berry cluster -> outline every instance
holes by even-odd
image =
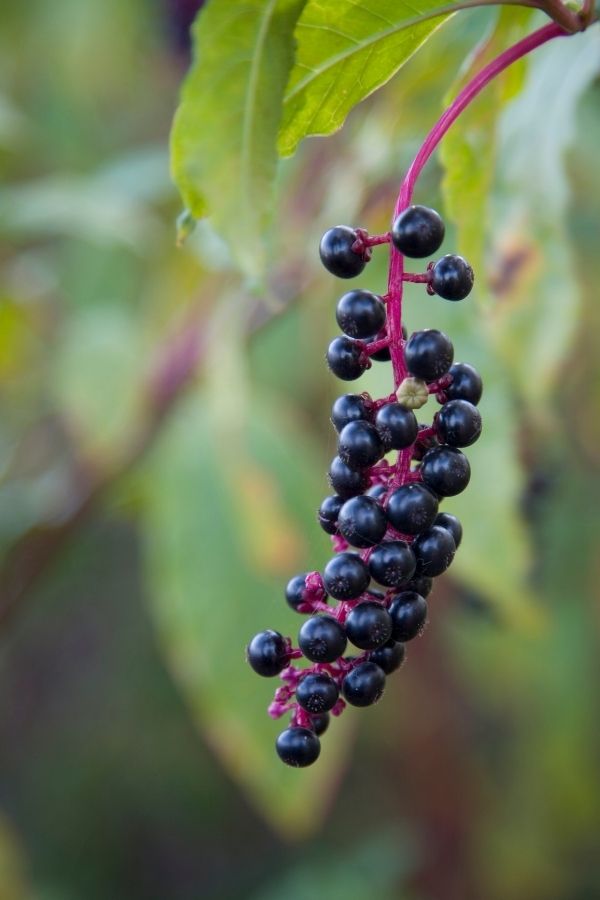
[[[338,450],[328,472],[333,494],[324,499],[318,511],[318,523],[332,538],[335,554],[320,572],[303,573],[292,578],[286,587],[286,600],[293,609],[309,616],[299,630],[297,645],[271,629],[255,635],[247,649],[248,662],[259,675],[282,677],[268,712],[274,719],[291,712],[291,725],[278,736],[275,749],[282,760],[292,766],[309,766],[320,754],[319,737],[329,725],[329,714],[339,715],[347,703],[361,707],[376,703],[384,691],[386,676],[402,666],[406,643],[420,634],[427,620],[427,600],[434,578],[447,570],[463,535],[459,519],[438,509],[443,499],[461,493],[470,481],[470,464],[461,449],[475,443],[481,432],[481,417],[477,407],[482,391],[481,377],[471,365],[455,361],[451,340],[439,330],[427,329],[408,335],[401,322],[401,293],[393,285],[384,297],[363,289],[349,291],[337,302],[336,319],[342,333],[329,344],[326,360],[331,371],[343,381],[354,381],[375,361],[393,360],[395,390],[391,395],[376,401],[366,393],[340,395],[333,404],[331,420],[338,434]],[[427,258],[438,250],[444,238],[444,223],[436,211],[420,206],[410,206],[398,215],[389,234],[370,238],[365,231],[340,225],[324,233],[319,256],[329,272],[343,279],[361,274],[375,245],[392,242],[392,256]],[[455,302],[467,297],[473,285],[473,270],[461,256],[447,255],[429,265],[422,275],[402,274],[402,280],[425,283],[428,292]],[[419,423],[415,414],[432,394],[441,406],[430,425]],[[301,657],[309,662],[304,668],[293,664]],[[345,656],[349,643],[360,652]]]

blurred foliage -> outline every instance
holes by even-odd
[[[168,176],[167,135],[186,66],[190,4],[176,0],[31,3],[0,10],[0,555],[37,529],[67,523],[90,476],[109,473],[109,488],[52,559],[3,628],[0,655],[1,900],[178,900],[323,896],[461,900],[587,900],[600,894],[597,848],[600,771],[596,689],[599,652],[597,506],[600,499],[597,234],[600,226],[598,28],[542,49],[514,76],[478,101],[444,149],[445,173],[434,160],[424,173],[416,200],[445,210],[449,226],[444,252],[460,247],[481,260],[474,299],[458,306],[408,291],[408,327],[440,326],[452,336],[459,357],[484,371],[484,437],[470,452],[472,487],[451,505],[465,523],[465,544],[431,601],[431,625],[377,709],[347,713],[330,727],[319,766],[304,774],[278,766],[271,748],[279,727],[265,716],[272,686],[247,673],[242,648],[253,631],[269,626],[293,633],[298,623],[281,598],[288,576],[325,563],[329,543],[313,521],[335,442],[327,418],[336,387],[322,363],[339,286],[320,269],[315,248],[324,229],[340,220],[385,230],[401,176],[453,85],[474,65],[473,47],[504,44],[543,19],[520,11],[460,13],[433,34],[397,77],[351,113],[339,135],[305,143],[280,166],[264,297],[241,284],[229,231],[203,219],[177,250],[173,223],[181,208]],[[182,374],[164,360],[199,321],[201,366],[169,416],[156,407],[157,371],[169,386]],[[367,287],[382,291],[387,274],[384,250],[369,264]],[[364,377],[365,389],[387,394],[390,373],[381,365]],[[378,84],[393,73],[383,52]],[[275,152],[271,119],[267,152]]]

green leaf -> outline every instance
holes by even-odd
[[[285,94],[283,119],[279,137],[279,150],[284,157],[293,154],[300,140],[310,135],[328,135],[339,129],[352,108],[389,80],[443,22],[453,7],[443,7],[438,0],[415,0],[409,3],[396,0],[343,0],[333,3],[322,0],[308,0],[296,28],[297,49],[295,62]]]
[[[315,524],[315,509],[324,485],[323,468],[306,434],[286,408],[272,408],[255,395],[242,405],[253,412],[233,430],[220,405],[206,406],[196,394],[177,411],[152,458],[141,487],[145,502],[142,525],[148,588],[158,635],[169,665],[207,741],[231,775],[238,781],[258,809],[279,829],[295,837],[312,830],[323,815],[348,748],[352,712],[333,722],[317,765],[306,771],[289,770],[274,757],[274,739],[284,725],[269,720],[266,709],[278,680],[260,679],[248,668],[243,650],[253,634],[268,626],[295,638],[300,618],[288,608],[283,597],[284,584],[296,572],[317,568],[325,561],[327,542]]]
[[[276,138],[281,116],[283,93],[293,59],[293,30],[304,0],[245,0],[235,3],[224,0],[211,0],[201,12],[194,27],[195,61],[185,81],[171,136],[172,172],[185,204],[195,218],[205,215],[208,207],[217,231],[229,241],[241,267],[251,278],[259,277],[264,267],[263,235],[267,225],[277,161]]]
[[[446,135],[441,146],[441,160],[445,170],[443,189],[446,211],[458,228],[458,250],[468,258],[476,272],[483,272],[484,250],[489,223],[488,212],[491,188],[494,182],[498,118],[505,105],[522,87],[525,68],[525,60],[512,66],[485,88],[483,94],[461,115],[460,120]],[[449,104],[470,79],[505,48],[514,43],[527,32],[533,13],[530,9],[502,8],[493,29],[474,50],[446,96],[445,103]],[[483,277],[478,283],[478,296],[483,295]]]

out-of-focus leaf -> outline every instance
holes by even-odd
[[[276,141],[284,89],[293,58],[293,30],[305,0],[246,0],[233,4],[226,0],[212,0],[198,17],[194,29],[196,58],[184,84],[181,103],[175,116],[171,142],[173,174],[186,206],[197,219],[205,214],[207,205],[216,228],[230,243],[245,272],[253,278],[260,276],[264,263],[263,237],[267,224],[277,160]]]
[[[325,482],[316,454],[306,434],[282,408],[271,408],[254,395],[248,402],[251,413],[243,422],[236,441],[228,438],[218,414],[196,394],[179,409],[153,455],[140,488],[145,499],[143,526],[147,583],[159,639],[171,669],[203,733],[225,767],[248,794],[259,810],[278,828],[295,837],[312,830],[319,821],[336,785],[348,746],[349,714],[331,724],[317,766],[298,772],[280,764],[274,754],[274,739],[284,725],[271,722],[266,712],[276,681],[257,678],[244,660],[244,647],[253,634],[268,626],[294,637],[302,620],[286,606],[282,589],[290,576],[322,564],[324,542],[315,523],[315,510]]]
[[[279,137],[279,151],[284,156],[291,155],[304,137],[311,135],[328,135],[340,128],[351,109],[392,77],[442,23],[445,17],[436,12],[444,5],[437,0],[419,0],[409,3],[402,0],[340,0],[330,3],[319,0],[308,0],[296,29],[297,50],[295,62],[285,94],[283,119]]]
[[[494,180],[498,118],[504,106],[522,87],[526,62],[521,60],[495,79],[449,131],[441,144],[441,158],[445,171],[443,188],[446,210],[457,226],[458,250],[467,257],[478,275],[483,275],[484,249],[488,224],[488,210],[490,190]],[[531,9],[503,8],[493,29],[475,49],[446,96],[445,102],[449,104],[470,79],[506,47],[516,42],[528,29],[533,13]],[[481,288],[484,280],[482,276],[478,282],[480,300],[483,292]]]

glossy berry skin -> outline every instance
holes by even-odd
[[[391,352],[389,346],[380,349],[373,353],[370,353],[370,359],[374,361],[383,362],[389,362],[391,359]],[[387,337],[385,330],[383,330],[378,333],[365,340],[365,343],[372,343],[383,339]]]
[[[385,324],[386,316],[385,305],[378,296],[369,291],[363,290],[354,290],[343,295],[338,302],[336,309],[336,320],[341,330],[350,338],[367,339],[381,330]]]
[[[364,395],[348,394],[343,394],[334,401],[331,414],[331,420],[336,430],[340,432],[350,421],[367,420],[371,417]]]
[[[420,634],[425,625],[427,617],[427,603],[422,596],[414,592],[405,591],[397,595],[393,600],[389,608],[389,612],[392,619],[393,627],[392,636],[393,640],[404,642],[412,640]]]
[[[438,260],[432,268],[430,285],[432,290],[442,298],[452,301],[459,301],[465,298],[471,291],[474,281],[473,269],[463,257],[449,254]]]
[[[345,622],[347,638],[358,648],[368,650],[374,650],[386,643],[391,636],[392,628],[392,622],[386,607],[374,601],[365,601],[356,605],[349,614]]]
[[[347,641],[344,629],[336,619],[329,615],[313,616],[304,622],[298,636],[298,644],[305,657],[313,662],[333,662],[343,655],[346,648]]]
[[[411,483],[400,487],[393,492],[388,499],[387,508],[388,519],[396,530],[403,534],[415,535],[429,528],[432,524],[438,512],[438,501],[431,491],[424,485],[419,483]]]
[[[368,362],[364,359],[364,345],[344,336],[339,336],[331,341],[326,356],[327,365],[333,374],[342,380],[349,381],[355,380],[360,377],[368,366]]]
[[[305,676],[298,684],[296,691],[296,698],[300,706],[311,714],[318,714],[326,712],[333,708],[338,699],[339,693],[337,685],[330,675],[323,672],[313,672]]]
[[[430,449],[424,456],[421,465],[421,471],[423,482],[441,497],[453,496],[462,492],[468,485],[470,478],[470,466],[467,458],[459,449],[445,445]]]
[[[372,497],[377,500],[382,500],[387,491],[386,485],[382,484],[374,484],[367,490],[366,495]]]
[[[436,329],[426,329],[412,333],[405,346],[405,358],[407,367],[410,374],[427,382],[435,381],[448,372],[453,360],[454,348],[449,338],[442,332]]]
[[[330,718],[329,713],[311,714],[311,728],[317,736],[321,736],[327,729],[330,723]]]
[[[306,573],[302,573],[291,578],[286,587],[285,592],[285,597],[288,604],[294,611],[301,612],[300,608],[304,603],[304,593],[306,589],[305,582]]]
[[[453,364],[449,370],[449,373],[452,377],[452,383],[443,390],[447,400],[465,400],[475,405],[479,403],[483,390],[483,385],[481,377],[474,367],[466,363],[457,362]]]
[[[381,437],[385,451],[388,452],[393,449],[398,450],[403,449],[413,444],[418,434],[418,424],[414,412],[408,409],[399,403],[393,402],[379,408],[375,418],[375,426]]]
[[[385,644],[369,654],[369,660],[379,666],[386,675],[390,674],[400,668],[405,659],[406,653],[404,644],[391,639]]]
[[[247,661],[255,672],[264,677],[273,677],[277,675],[288,665],[290,657],[288,643],[280,633],[272,630],[266,630],[255,635],[247,647],[246,652]]]
[[[276,740],[276,750],[279,757],[286,764],[297,768],[309,766],[318,759],[320,752],[320,741],[315,731],[302,727],[290,727],[281,733]]]
[[[414,577],[403,586],[403,591],[412,591],[418,593],[425,599],[431,593],[433,586],[433,578],[421,575]]]
[[[456,547],[453,536],[450,531],[440,526],[435,526],[417,537],[412,545],[417,565],[416,570],[418,574],[433,577],[440,575],[449,567],[455,555]]]
[[[332,461],[329,469],[328,476],[329,483],[336,494],[345,499],[355,496],[364,492],[369,486],[369,479],[367,475],[362,472],[351,470],[340,457],[336,456]]]
[[[391,233],[392,240],[397,249],[407,257],[416,258],[424,258],[433,255],[440,247],[444,239],[445,229],[443,220],[435,210],[423,206],[413,205],[402,211],[394,221]]]
[[[416,566],[416,561],[410,545],[403,541],[384,541],[377,546],[370,555],[368,564],[371,577],[380,584],[387,587],[399,587],[404,584],[413,576]]]
[[[364,707],[374,704],[381,698],[385,687],[385,674],[379,666],[369,660],[359,664],[346,675],[342,683],[342,693],[347,702],[353,706]]]
[[[338,523],[339,532],[353,547],[366,548],[378,544],[384,537],[388,524],[385,512],[378,502],[372,497],[362,495],[350,499],[345,502],[339,514]]]
[[[442,406],[435,418],[435,428],[441,443],[456,447],[463,447],[470,446],[479,438],[482,428],[482,422],[481,415],[476,406],[465,400],[450,400]]]
[[[355,253],[352,248],[358,236],[355,230],[347,226],[340,225],[332,228],[325,232],[320,242],[319,252],[322,263],[330,273],[340,278],[354,278],[363,271],[367,260],[363,255]]]
[[[338,534],[338,519],[339,513],[344,503],[344,499],[337,495],[333,495],[325,498],[322,502],[319,508],[317,517],[322,529],[328,534],[333,535]]]
[[[328,594],[338,600],[349,600],[358,598],[366,589],[370,581],[369,571],[367,565],[357,554],[349,552],[337,553],[326,565],[323,574],[323,583]]]
[[[384,454],[383,443],[375,426],[365,421],[354,421],[347,424],[340,432],[338,446],[338,453],[341,459],[353,470],[365,469],[372,466],[382,458]]]
[[[434,525],[444,528],[451,533],[454,540],[456,549],[459,547],[462,539],[463,531],[462,525],[457,517],[446,512],[440,512],[435,520]]]

